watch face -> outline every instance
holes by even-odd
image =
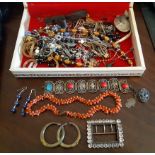
[[[114,24],[117,29],[122,32],[126,32],[130,31],[130,25],[129,20],[125,17],[127,16],[117,16],[114,20]]]

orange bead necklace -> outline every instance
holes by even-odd
[[[35,99],[31,100],[27,107],[26,112],[28,114],[31,116],[39,116],[39,115],[47,110],[50,110],[54,114],[58,116],[65,115],[70,117],[84,119],[92,117],[96,112],[101,111],[106,114],[114,114],[119,112],[122,106],[120,96],[115,93],[111,91],[107,91],[107,92],[102,93],[95,98],[90,100],[88,100],[82,97],[78,96],[74,96],[69,98],[63,99],[59,99],[57,98],[53,95],[48,93],[41,95],[37,96]],[[53,105],[49,104],[45,105],[40,108],[36,110],[32,110],[33,105],[37,104],[40,101],[45,100],[45,99],[57,105],[67,105],[72,103],[76,101],[78,101],[88,106],[92,106],[86,113],[74,112],[69,111],[65,111],[62,113]],[[113,97],[115,101],[115,107],[111,108],[101,105],[96,105],[100,102],[106,98],[104,97],[109,97],[107,96]]]

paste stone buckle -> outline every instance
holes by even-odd
[[[87,121],[87,139],[88,147],[91,148],[116,148],[123,147],[124,145],[123,130],[122,126],[121,121],[120,119],[115,120],[107,119],[101,119],[99,120],[93,120]],[[107,141],[104,139],[108,137],[105,137],[111,135],[117,138],[114,138],[114,140]],[[102,135],[103,136],[103,140],[99,141],[95,140],[95,136],[96,136],[99,135],[101,140]],[[99,129],[100,127],[100,131]]]

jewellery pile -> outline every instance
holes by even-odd
[[[65,18],[59,17],[54,17],[50,19],[46,20],[47,24],[46,26],[41,28],[26,32],[21,49],[24,56],[30,59],[26,60],[22,67],[37,67],[38,64],[48,64],[49,67],[89,67],[112,66],[116,60],[120,59],[126,61],[128,66],[134,66],[133,58],[129,58],[128,53],[132,51],[131,49],[129,52],[124,52],[121,48],[119,43],[127,39],[127,37],[121,41],[120,36],[120,30],[122,33],[130,31],[130,25],[128,20],[124,16],[123,20],[126,24],[124,29],[120,29],[119,22],[120,24],[118,16],[114,21],[114,25],[113,22],[107,22],[102,20],[98,21],[91,19],[86,11],[79,11],[74,14],[75,20],[70,19],[69,17]],[[80,15],[77,13],[81,13]]]
[[[71,122],[66,123],[62,124],[54,122],[52,122],[47,124],[43,127],[43,128],[40,134],[40,140],[42,144],[46,147],[53,148],[59,146],[63,147],[64,148],[71,148],[76,146],[76,144],[77,146],[81,138],[81,133],[79,127],[75,124]],[[65,131],[64,126],[66,126],[67,125],[72,125],[77,131],[77,139],[71,144],[66,144],[63,142],[65,137]],[[58,130],[57,131],[57,142],[53,144],[49,144],[45,139],[45,134],[46,130],[49,126],[53,126],[51,125],[55,125],[59,126]]]
[[[76,118],[84,119],[92,117],[96,112],[100,111],[106,114],[114,114],[119,112],[122,106],[120,96],[113,92],[109,91],[102,93],[95,98],[91,100],[88,100],[79,96],[76,96],[64,99],[60,99],[51,94],[47,94],[37,96],[35,99],[31,100],[26,109],[26,113],[31,116],[38,116],[42,113],[48,110],[50,110],[54,114],[58,116],[65,115],[69,117]],[[65,111],[61,113],[56,107],[56,106],[49,104],[45,105],[40,108],[36,110],[32,110],[32,107],[40,101],[44,101],[42,100],[49,100],[50,102],[60,106],[61,105],[66,105],[76,102],[74,101],[78,101],[88,106],[92,106],[88,111],[87,113],[73,112],[69,111]],[[101,105],[96,105],[107,97],[109,97],[109,96],[114,98],[115,102],[115,107],[111,108]]]
[[[98,91],[102,92],[109,91],[115,91],[115,92],[119,91],[123,93],[128,93],[130,90],[131,92],[130,87],[127,81],[128,80],[119,80],[116,78],[112,78],[108,80],[107,79],[103,79],[97,80],[92,79],[87,81],[83,80],[78,80],[77,82],[73,80],[69,80],[65,82],[60,80],[55,82],[51,81],[45,81],[44,88],[44,93],[48,93],[63,94],[65,92],[71,94],[71,93],[75,93],[77,91],[78,93],[82,93],[91,92],[93,93]]]
[[[121,123],[121,120],[117,119],[118,120],[111,120],[105,119],[107,120],[95,120],[87,121],[87,137],[88,147],[91,148],[114,148],[123,147],[124,145],[123,131]],[[96,135],[103,136],[111,135],[115,135],[117,137],[116,139],[109,142],[104,141],[105,137],[103,137],[103,141],[99,142],[96,142],[94,139],[95,134]],[[98,129],[100,127],[102,128],[102,132],[99,132]],[[109,132],[109,128],[110,126],[110,130]]]

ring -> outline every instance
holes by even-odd
[[[60,140],[61,136],[60,138],[61,130],[65,129],[64,128],[64,126],[69,125],[67,124],[74,126],[76,128],[77,132],[78,135],[76,140],[71,144],[67,144],[63,143],[63,140],[60,144],[60,146],[61,146],[65,148],[71,148],[76,146],[76,144],[77,146],[81,138],[81,133],[79,127],[75,124],[71,122],[67,122],[69,123],[66,123],[60,126],[60,127],[57,132],[57,140],[60,141],[61,139]]]
[[[65,133],[64,128],[61,128],[61,130],[59,134],[59,139],[56,143],[50,144],[46,142],[45,137],[45,132],[48,127],[52,125],[56,125],[61,126],[61,124],[60,123],[52,122],[47,124],[46,124],[41,131],[40,136],[40,140],[42,144],[46,147],[50,147],[51,148],[56,147],[61,144],[64,139],[65,135]],[[62,130],[62,134],[61,132]]]

